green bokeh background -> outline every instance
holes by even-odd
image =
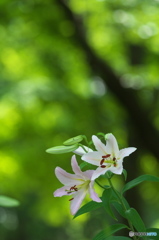
[[[18,208],[0,208],[0,240],[59,240],[63,239],[72,240],[89,240],[100,230],[113,222],[106,213],[100,210],[82,216],[74,220],[70,214],[68,197],[54,198],[52,193],[61,186],[54,174],[55,167],[59,166],[71,172],[70,161],[72,154],[68,153],[63,155],[49,155],[44,151],[48,148],[61,144],[67,139],[80,134],[85,134],[90,140],[92,135],[98,132],[112,132],[117,138],[120,148],[131,146],[139,149],[132,157],[125,159],[124,166],[131,175],[130,179],[141,174],[150,174],[159,176],[159,161],[152,152],[141,144],[131,118],[124,105],[105,83],[99,72],[95,73],[87,60],[85,49],[81,47],[76,35],[74,22],[69,19],[60,1],[46,0],[18,1],[0,0],[0,7],[0,183],[0,193],[17,199],[22,203]],[[79,21],[83,22],[87,43],[93,48],[96,55],[104,60],[118,78],[122,87],[126,89],[132,89],[134,94],[138,99],[143,110],[147,112],[147,116],[158,133],[159,126],[159,0],[131,0],[127,1],[119,0],[71,0],[65,2]],[[141,214],[148,227],[159,227],[159,203],[158,184],[146,182],[134,190],[133,195],[127,195],[129,199]],[[113,181],[119,190],[125,181],[122,176],[116,176]],[[135,162],[136,168],[131,171],[131,165]]]

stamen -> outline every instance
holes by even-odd
[[[71,199],[68,200],[71,201],[75,198],[71,198]]]
[[[117,158],[113,157],[114,165],[115,168],[117,165],[115,161],[117,160],[115,159]]]
[[[105,168],[107,166],[105,165],[101,165],[101,168]]]
[[[102,158],[107,158],[111,156],[111,154],[107,154],[107,155],[102,156]]]
[[[71,192],[71,190],[78,191],[78,187],[77,189],[76,185],[75,185],[71,187],[70,190]]]
[[[100,165],[102,165],[103,164],[105,160],[103,159],[100,161]]]

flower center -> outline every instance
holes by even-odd
[[[74,193],[72,192],[78,191],[78,187],[77,189],[76,185],[73,186],[69,188],[71,189],[67,190],[64,191],[67,191],[67,194]]]
[[[64,191],[67,191],[67,194],[70,194],[75,192],[78,191],[78,187],[77,189],[76,185],[73,186],[69,188],[71,189],[67,190]],[[71,199],[68,200],[71,201],[75,198],[71,198]]]
[[[115,168],[117,164],[116,163],[116,159],[114,156],[112,159],[111,154],[107,154],[107,155],[102,156],[102,160],[100,162],[100,167],[103,168],[104,168],[110,165],[107,164],[113,164]]]

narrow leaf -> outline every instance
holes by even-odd
[[[123,168],[123,172],[122,172],[124,176],[125,182],[127,178],[127,171],[124,169]]]
[[[52,154],[61,154],[74,151],[75,150],[78,148],[78,144],[73,144],[75,145],[67,146],[58,146],[47,149],[46,152]]]
[[[6,196],[0,195],[0,206],[5,207],[15,207],[20,205],[18,204],[20,204],[18,200],[11,198]]]
[[[92,169],[93,165],[89,163],[83,161],[80,165],[80,166],[81,171],[83,168],[87,166],[88,167],[91,169]]]
[[[113,202],[112,204],[117,211],[122,217],[126,218],[124,209],[123,209],[122,205],[118,202]]]
[[[106,240],[110,238],[107,238],[116,232],[122,229],[127,228],[129,227],[124,224],[115,224],[110,226],[109,227],[104,230],[103,230],[96,235],[93,239],[94,240]],[[114,240],[112,237],[109,239]],[[118,238],[120,237],[116,238],[116,239],[120,239]],[[124,239],[123,237],[122,239]]]
[[[81,135],[74,137],[67,140],[62,144],[66,145],[73,145],[82,141],[83,140],[83,136]]]
[[[103,207],[103,203],[101,202],[89,201],[91,202],[89,202],[80,208],[74,216],[74,218],[75,218],[83,214],[99,208],[102,207]]]
[[[102,196],[102,200],[104,207],[106,211],[113,219],[117,220],[111,208],[111,205],[112,201],[116,201],[116,198],[114,196],[111,188],[106,188],[108,189],[105,189]]]
[[[129,182],[123,187],[122,192],[123,193],[128,190],[145,181],[158,182],[159,182],[159,177],[154,176],[150,175],[142,175],[138,177]]]
[[[128,209],[125,213],[126,218],[130,221],[138,232],[146,232],[146,228],[143,221],[138,213],[134,208],[129,208],[131,209]],[[143,238],[145,239],[144,236]]]

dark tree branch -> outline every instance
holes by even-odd
[[[158,145],[159,141],[159,135],[157,131],[150,120],[148,114],[142,107],[138,99],[135,91],[131,89],[126,89],[121,86],[119,79],[109,65],[102,59],[97,55],[91,46],[87,42],[85,34],[83,25],[80,18],[74,14],[71,10],[67,5],[64,0],[56,0],[57,4],[63,9],[65,13],[67,18],[71,21],[74,26],[75,30],[74,38],[78,44],[80,44],[86,55],[90,66],[95,75],[101,76],[105,83],[118,100],[119,100],[126,110],[133,125],[142,144],[145,149],[151,151],[153,155],[159,158],[159,149]]]

